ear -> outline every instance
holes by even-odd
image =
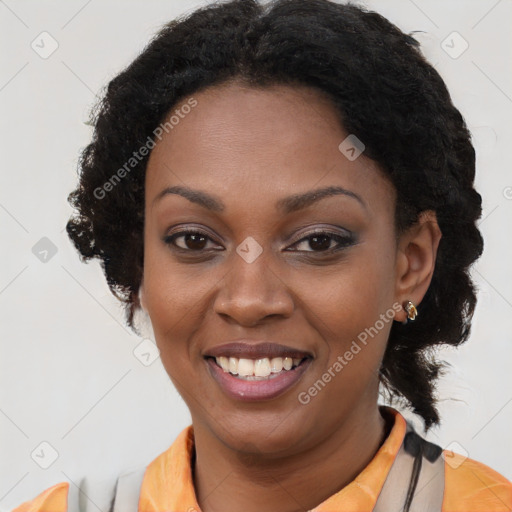
[[[140,305],[141,309],[147,312],[145,300],[144,284],[142,279],[141,282],[139,289],[138,296],[138,304]]]
[[[442,234],[438,225],[435,212],[429,210],[421,213],[419,217],[418,222],[401,235],[398,242],[396,265],[396,283],[395,300],[402,306],[402,310],[396,313],[395,320],[404,322],[408,316],[403,306],[409,299],[417,307],[421,302],[429,287],[435,267],[438,247]],[[418,308],[420,314],[422,309]]]

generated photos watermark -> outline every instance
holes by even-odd
[[[197,100],[191,96],[187,102],[179,108],[174,110],[174,113],[169,116],[165,122],[160,124],[152,133],[153,136],[148,136],[146,141],[138,150],[133,152],[131,157],[101,186],[96,188],[93,193],[96,199],[103,200],[107,195],[110,192],[145,158],[156,145],[155,139],[162,140],[164,132],[168,133],[184,119],[198,104]]]
[[[358,334],[357,340],[353,340],[350,346],[342,355],[338,355],[335,362],[330,366],[314,384],[305,391],[301,391],[297,397],[300,404],[306,405],[325,388],[325,386],[335,378],[363,348],[368,344],[369,338],[373,339],[382,329],[394,319],[396,313],[402,310],[402,306],[396,301],[385,313],[380,314],[379,319],[375,321],[374,325],[366,328]]]

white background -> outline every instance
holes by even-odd
[[[83,123],[105,85],[134,58],[163,23],[206,2],[185,0],[175,1],[44,1],[5,0],[0,2],[2,62],[0,73],[1,159],[0,207],[1,239],[0,310],[1,319],[0,400],[0,510],[8,510],[60,481],[78,482],[84,476],[99,484],[112,482],[122,470],[145,465],[167,448],[189,421],[189,412],[167,377],[159,359],[146,368],[132,353],[140,341],[124,324],[120,306],[109,292],[98,263],[82,264],[63,230],[71,210],[65,199],[75,185],[78,154],[91,138],[91,128]],[[407,32],[418,30],[427,56],[441,74],[472,132],[478,156],[477,186],[484,198],[484,214],[481,227],[486,242],[485,253],[473,270],[480,295],[471,338],[464,347],[441,354],[454,366],[440,385],[442,425],[429,436],[444,447],[453,445],[512,479],[512,384],[509,372],[512,360],[512,306],[511,227],[512,223],[511,122],[511,1],[382,0],[365,2]],[[60,46],[45,60],[30,47],[43,30],[49,32]],[[448,55],[440,44],[456,30],[470,46],[458,59]],[[31,251],[42,237],[50,238],[58,252],[44,264]],[[45,440],[60,455],[48,469],[42,469],[30,456],[35,449],[42,464],[52,451],[39,445]],[[93,492],[89,498],[103,510],[105,498]],[[458,51],[464,43],[455,35],[446,41]]]

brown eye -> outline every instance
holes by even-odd
[[[185,248],[193,250],[201,250],[205,248],[207,240],[207,237],[201,234],[194,234],[188,233],[183,236]]]
[[[294,244],[293,245],[298,248],[293,250],[304,252],[331,252],[354,244],[355,240],[352,234],[343,235],[327,232],[315,232],[303,238]],[[335,243],[333,247],[333,242]]]
[[[209,236],[197,230],[189,230],[185,231],[181,231],[165,237],[164,241],[166,244],[175,246],[175,247],[184,251],[197,252],[207,249],[208,241],[213,242]]]
[[[327,235],[316,235],[309,238],[309,246],[314,250],[322,251],[327,250],[330,248],[333,238]]]

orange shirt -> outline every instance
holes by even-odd
[[[140,491],[138,512],[187,512],[193,510],[201,512],[196,499],[192,477],[191,458],[194,447],[193,427],[189,426],[181,432],[172,445],[147,466]],[[510,512],[512,508],[512,483],[495,471],[483,464],[446,450],[442,453],[445,460],[445,488],[442,512]],[[349,484],[314,508],[311,512],[371,512],[404,438],[406,430],[406,420],[396,409],[386,408],[393,414],[394,424],[389,435],[374,457],[362,472]],[[67,500],[69,484],[64,482],[51,487],[32,500],[17,508],[12,512],[67,512]]]

